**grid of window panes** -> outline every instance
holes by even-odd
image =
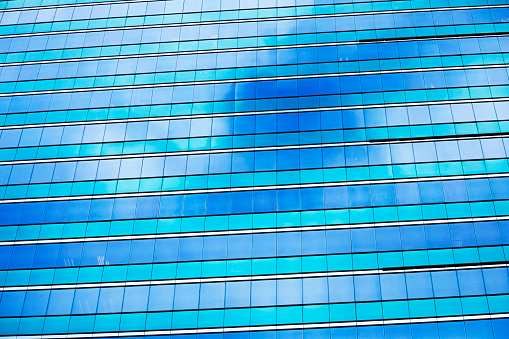
[[[507,338],[509,320],[509,0],[5,0],[0,5],[0,338],[143,338],[160,339],[461,338]]]

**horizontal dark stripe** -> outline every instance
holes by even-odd
[[[424,141],[428,140],[431,141],[447,139],[470,139],[481,138],[500,137],[504,137],[509,136],[509,133],[505,132],[501,132],[499,133],[487,133],[471,134],[451,135],[429,136],[416,137],[400,138],[376,139],[372,139],[367,142],[372,143],[384,143],[395,142],[416,141]]]
[[[357,41],[360,43],[375,43],[392,42],[404,41],[427,40],[443,39],[458,38],[471,38],[490,37],[494,37],[505,36],[509,35],[509,32],[485,32],[487,33],[463,34],[452,34],[442,35],[426,36],[404,37],[387,38],[373,39],[361,39]]]
[[[509,265],[509,261],[493,261],[495,262],[490,262],[468,263],[453,264],[437,265],[411,266],[391,267],[382,268],[382,271],[394,271],[407,270],[405,271],[412,270],[422,270],[431,269],[448,268],[452,269],[456,268],[467,267],[478,266],[482,268],[484,266],[507,265]],[[472,248],[478,248],[477,246]],[[460,248],[465,248],[464,246]]]

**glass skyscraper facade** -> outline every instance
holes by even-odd
[[[0,3],[0,339],[106,338],[197,339],[425,338],[509,338],[509,1],[505,0],[6,0]]]

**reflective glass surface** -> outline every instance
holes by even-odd
[[[410,338],[506,338],[509,328],[509,13],[507,0],[277,0],[11,0],[0,2],[0,337],[26,339],[88,338],[213,339]]]

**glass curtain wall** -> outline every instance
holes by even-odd
[[[163,339],[460,338],[507,338],[509,319],[509,6],[508,0],[7,0],[0,2],[0,339],[110,338],[115,337]]]

